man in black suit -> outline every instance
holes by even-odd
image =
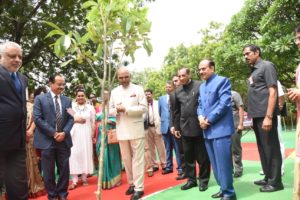
[[[182,180],[186,178],[185,173],[185,165],[183,147],[181,134],[180,136],[179,132],[175,132],[177,133],[175,136],[174,118],[175,90],[175,89],[179,87],[180,85],[179,77],[176,74],[172,79],[172,84],[173,88],[169,95],[169,99],[170,109],[169,107],[170,112],[169,116],[170,122],[169,120],[170,131],[175,139],[176,144],[174,146],[177,163],[179,169],[181,169],[181,173],[178,173],[178,175],[176,178],[176,180]]]
[[[44,175],[44,182],[48,194],[48,198],[53,200],[57,198],[60,200],[67,200],[68,191],[67,193],[70,173],[69,168],[70,149],[72,146],[72,142],[70,134],[70,131],[73,125],[73,117],[67,112],[71,107],[71,100],[68,98],[62,95],[63,89],[64,91],[65,81],[61,75],[57,74],[50,77],[49,82],[50,88],[50,92],[36,97],[34,105],[34,119],[36,127],[34,138],[34,145],[36,148],[41,149],[41,156],[42,168]],[[59,171],[59,178],[57,184],[55,180],[55,163]]]
[[[18,71],[22,64],[22,48],[16,43],[8,41],[0,44],[0,187],[1,189],[5,183],[8,198],[14,200],[24,200],[28,199],[27,177],[26,170],[25,132],[26,130],[26,100],[27,78]]]
[[[188,179],[187,183],[181,187],[182,190],[186,190],[191,188],[197,186],[196,173],[196,160],[200,167],[199,174],[199,190],[203,191],[207,190],[210,174],[210,163],[204,142],[202,130],[199,125],[198,120],[197,112],[199,92],[200,82],[191,79],[190,70],[187,68],[182,68],[178,71],[178,75],[181,85],[175,91],[174,118],[174,122],[175,130],[176,134],[180,133],[182,135],[183,147],[186,168],[185,170],[185,174]]]

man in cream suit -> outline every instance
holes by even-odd
[[[153,99],[152,95],[153,91],[149,89],[148,88],[145,92],[146,97],[148,104],[148,111],[145,116],[146,116],[146,128],[147,126],[145,137],[146,141],[145,146],[145,154],[147,170],[147,173],[149,177],[153,176],[154,169],[158,169],[158,165],[156,159],[156,147],[157,149],[162,169],[162,174],[172,173],[171,169],[167,172],[166,165],[166,152],[164,143],[162,135],[160,129],[160,118],[158,110],[158,101]]]
[[[128,182],[130,186],[126,192],[126,195],[132,195],[130,200],[136,200],[142,197],[144,189],[144,167],[145,163],[144,154],[145,139],[143,114],[147,111],[147,103],[143,89],[141,87],[130,82],[130,73],[124,66],[118,69],[117,75],[120,85],[112,90],[111,94],[110,105],[109,103],[110,114],[117,116],[116,130],[121,150],[122,157],[124,161],[125,168]]]

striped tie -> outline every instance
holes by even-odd
[[[58,101],[58,97],[56,94],[55,99],[55,106],[56,110],[55,108],[56,114],[56,124],[57,132],[62,132],[62,117],[59,104]]]

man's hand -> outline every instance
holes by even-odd
[[[180,131],[175,131],[174,134],[176,138],[180,138],[181,136],[181,135]]]
[[[117,104],[116,109],[116,111],[119,113],[127,111],[126,110],[124,106],[120,103],[121,104]]]
[[[294,88],[289,88],[288,91],[287,95],[288,93],[288,98],[293,101],[299,101],[300,99],[300,89]]]
[[[58,142],[62,142],[63,141],[65,137],[65,133],[63,132],[56,132],[54,135],[54,139]]]
[[[199,122],[201,128],[204,129],[208,129],[206,128],[210,125],[207,118],[200,117]]]
[[[267,117],[265,117],[263,121],[262,128],[264,131],[269,132],[271,130],[272,126],[272,119],[271,119]]]
[[[171,134],[173,134],[174,136],[175,132],[175,127],[171,127],[170,130]]]
[[[238,134],[239,133],[244,129],[243,125],[238,125],[237,130]]]
[[[34,137],[33,136],[33,131],[31,130],[27,130],[26,133],[26,142],[28,142],[30,138]]]

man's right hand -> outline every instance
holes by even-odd
[[[181,135],[180,131],[175,131],[174,134],[176,138],[180,138],[181,136]]]
[[[175,127],[171,127],[170,130],[171,134],[173,134],[174,136],[175,132]]]

